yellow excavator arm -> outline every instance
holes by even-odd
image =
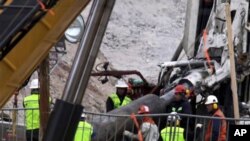
[[[81,12],[89,2],[89,0],[59,0],[51,9],[54,14],[48,12],[37,22],[35,24],[18,42],[0,61],[0,108],[5,104],[12,95],[14,91],[20,88],[24,82],[32,73],[38,66],[42,61],[48,54],[50,49],[60,38],[63,34],[66,29],[70,24]],[[0,14],[1,17],[1,11]]]

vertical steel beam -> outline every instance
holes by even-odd
[[[196,33],[198,22],[197,24],[198,19],[199,11],[200,0],[189,0],[187,3],[186,15],[185,26],[184,32],[183,45],[182,43],[185,52],[188,58],[189,58],[193,57],[194,53],[195,45]]]
[[[98,11],[97,12],[99,18],[100,16],[99,26],[97,30],[96,35],[94,39],[94,41],[92,45],[88,59],[84,67],[84,69],[79,85],[74,102],[76,104],[81,104],[86,88],[88,84],[88,81],[90,77],[92,69],[94,65],[97,55],[98,54],[105,31],[108,24],[109,19],[113,8],[115,3],[115,0],[108,0],[104,5],[104,7]]]
[[[68,80],[63,93],[62,100],[67,101],[65,102],[73,103],[82,75],[87,63],[96,34],[99,26],[101,16],[100,13],[103,12],[103,8],[105,4],[105,0],[94,0],[90,12],[89,17],[87,21],[87,25],[86,30],[80,43],[80,45],[77,51],[76,57],[75,57],[74,61]]]

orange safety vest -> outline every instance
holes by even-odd
[[[226,141],[226,136],[227,128],[226,130],[227,126],[225,118],[224,120],[225,117],[221,110],[219,108],[213,115],[213,117],[219,117],[223,120],[220,121],[222,121],[220,127],[220,131],[218,141]],[[208,124],[206,133],[205,137],[205,141],[210,141],[210,140],[212,136],[212,124],[211,119]]]

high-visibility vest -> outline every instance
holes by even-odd
[[[91,141],[91,136],[93,132],[93,128],[92,125],[85,121],[80,121],[78,125],[74,139],[74,141]]]
[[[161,136],[163,140],[164,141],[185,141],[184,136],[184,129],[180,127],[167,127],[161,130]]]
[[[122,106],[124,106],[128,104],[132,101],[129,97],[125,96],[122,102],[120,100],[118,96],[119,95],[112,93],[114,94],[111,94],[110,98],[112,99],[114,106],[114,108],[118,108]]]
[[[26,127],[27,131],[28,130],[38,129],[40,126],[39,108],[39,94],[31,94],[33,95],[26,96],[24,99],[24,108],[34,108],[36,109],[31,109],[29,110],[30,109],[25,110]]]
[[[38,94],[32,94],[30,95],[25,97],[23,101],[24,108],[27,108],[27,110],[25,110],[26,129],[28,130],[39,129],[40,125],[40,118],[39,105],[39,101],[40,95]],[[52,101],[51,96],[49,99],[50,104]],[[29,111],[29,108],[33,108],[31,109]]]

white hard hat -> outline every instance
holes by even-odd
[[[84,118],[88,117],[87,116],[86,113],[82,113],[81,117]]]
[[[34,79],[31,81],[30,88],[31,89],[37,89],[41,86],[39,86],[39,82],[38,79]]]
[[[173,121],[180,120],[181,119],[179,115],[177,115],[177,112],[171,112],[167,119],[169,121]]]
[[[206,100],[205,105],[216,103],[218,103],[218,101],[217,97],[213,95],[209,95]]]
[[[120,88],[128,88],[128,86],[126,82],[122,79],[119,79],[116,84],[115,87]]]

